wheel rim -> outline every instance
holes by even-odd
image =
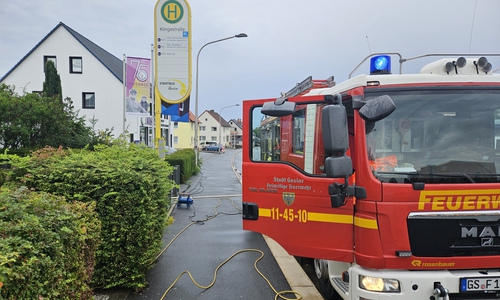
[[[315,273],[318,279],[328,278],[327,270],[327,266],[325,261],[320,259],[314,259],[314,267]]]

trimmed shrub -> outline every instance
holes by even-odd
[[[0,299],[90,299],[92,295],[92,290],[89,285],[93,271],[95,254],[99,241],[100,223],[95,212],[95,203],[67,202],[63,197],[59,197],[45,193],[32,192],[25,188],[14,190],[1,188],[0,196]]]
[[[146,286],[145,273],[150,267],[150,262],[161,249],[161,239],[165,226],[167,211],[170,205],[169,191],[176,185],[168,178],[173,168],[160,158],[155,150],[141,145],[122,145],[95,147],[95,151],[63,151],[59,149],[45,148],[33,154],[29,161],[14,165],[13,175],[18,182],[32,188],[84,202],[96,201],[96,211],[102,224],[101,236],[102,242],[97,251],[95,269],[92,282],[95,287],[108,288],[119,286],[132,288],[139,290]]]
[[[180,165],[180,179],[181,183],[186,183],[189,178],[198,173],[199,169],[196,166],[194,149],[184,149],[177,151],[172,154],[165,157],[165,159],[171,166]]]

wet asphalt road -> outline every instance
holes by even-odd
[[[209,286],[214,279],[215,268],[237,252],[244,249],[257,249],[264,252],[264,257],[257,263],[257,267],[270,282],[277,291],[290,290],[290,287],[263,238],[260,234],[243,230],[241,214],[241,186],[231,164],[232,159],[236,169],[241,171],[241,150],[228,149],[224,154],[200,152],[203,163],[201,173],[191,178],[190,183],[181,186],[181,192],[188,192],[194,200],[194,205],[189,208],[184,205],[174,209],[171,215],[176,221],[166,229],[163,239],[165,245],[175,239],[159,258],[156,264],[147,274],[148,288],[138,293],[129,293],[127,300],[149,299],[275,299],[275,292],[254,268],[255,261],[262,255],[256,252],[245,252],[238,254],[219,269],[214,285],[208,289],[197,287],[186,274],[182,275],[165,296],[165,292],[184,271],[189,271],[198,285]],[[287,298],[295,299],[293,294],[285,294]],[[188,226],[182,234],[178,233]]]

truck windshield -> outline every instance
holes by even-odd
[[[468,87],[448,89],[444,87],[413,89],[366,91],[365,100],[382,95],[389,95],[397,106],[396,110],[386,118],[373,124],[366,124],[367,134],[366,139],[368,156],[373,173],[381,182],[394,183],[410,183],[414,182],[435,183],[471,183],[500,182],[500,88]]]

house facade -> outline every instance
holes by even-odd
[[[46,60],[53,60],[61,80],[63,98],[70,97],[80,117],[84,117],[88,126],[92,124],[91,120],[97,120],[94,129],[98,130],[113,129],[112,133],[115,137],[125,133],[132,142],[142,142],[150,146],[154,146],[154,134],[152,117],[128,116],[125,112],[123,77],[124,66],[123,61],[95,44],[85,37],[61,22],[52,30],[6,74],[0,78],[0,82],[15,87],[15,92],[21,95],[33,92],[42,92],[45,78],[44,67]],[[162,138],[166,138],[167,144],[171,141],[168,118],[162,115]]]
[[[232,119],[228,122],[231,127],[230,132],[230,141],[229,143],[230,147],[235,149],[237,148],[241,148],[243,140],[242,139],[243,130],[242,125],[242,120],[240,119]]]
[[[173,141],[172,146],[176,149],[183,149],[194,148],[194,137],[195,125],[196,119],[193,113],[189,112],[189,122],[173,122]]]
[[[207,142],[216,142],[223,145],[227,147],[231,147],[231,130],[234,129],[223,117],[213,110],[205,110],[199,117],[200,126],[199,129],[199,145],[202,146]]]

